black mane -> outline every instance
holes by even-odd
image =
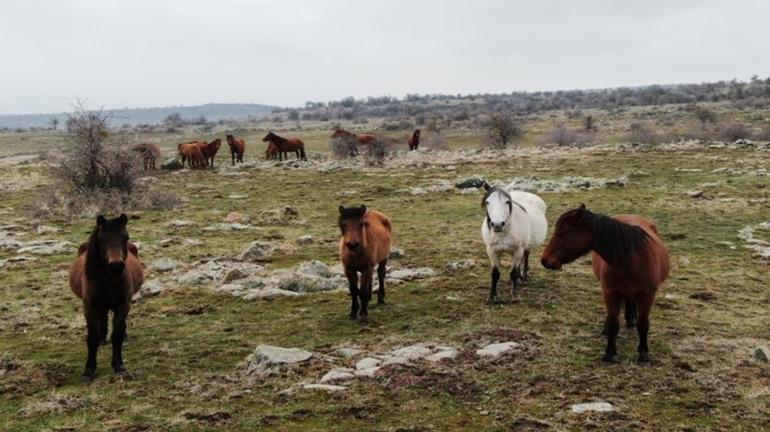
[[[354,219],[359,220],[363,218],[366,212],[366,207],[363,206],[359,207],[353,207],[341,208],[338,223],[341,229],[342,227],[342,223],[346,220],[350,219]]]
[[[584,216],[585,220],[592,226],[592,240],[591,249],[595,251],[607,262],[612,266],[621,265],[627,262],[630,257],[638,250],[644,247],[650,238],[646,231],[640,227],[621,222],[604,215],[591,212],[586,210]]]

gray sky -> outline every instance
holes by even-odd
[[[660,83],[696,82],[770,75],[770,61],[766,45],[770,38],[770,1],[739,1],[507,0],[314,0],[3,0],[0,6],[0,114],[66,111],[77,96],[107,108],[189,105],[210,102],[250,102],[290,106],[303,105],[306,100],[323,101],[349,96],[389,95],[401,97],[408,93],[464,93],[593,88]]]

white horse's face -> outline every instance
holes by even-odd
[[[505,228],[512,210],[512,204],[510,196],[500,190],[494,190],[487,196],[484,204],[486,209],[487,217],[487,222],[490,228],[495,232],[502,232]]]

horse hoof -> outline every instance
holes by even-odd
[[[615,364],[616,362],[614,356],[610,356],[606,355],[603,357],[602,358],[602,362],[604,362],[606,364]]]
[[[80,380],[85,383],[86,382],[90,382],[94,380],[96,376],[96,375],[95,371],[85,371],[81,376]]]
[[[649,355],[645,353],[641,354],[639,354],[637,361],[640,363],[649,363],[650,361]]]

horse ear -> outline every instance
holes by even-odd
[[[128,218],[126,214],[123,213],[119,216],[118,221],[121,225],[126,225],[128,222]]]
[[[578,219],[582,218],[585,212],[586,208],[585,204],[583,203],[581,203],[579,207],[576,210],[575,217]]]
[[[483,186],[484,190],[488,192],[491,188],[491,186],[488,182],[484,181]]]
[[[342,214],[344,213],[344,207],[340,205],[338,209],[341,215]]]
[[[103,215],[99,214],[96,219],[97,225],[100,226],[104,225],[104,224],[106,221],[105,217]]]
[[[361,205],[360,208],[362,213],[366,213],[366,211],[367,209],[365,205]]]

